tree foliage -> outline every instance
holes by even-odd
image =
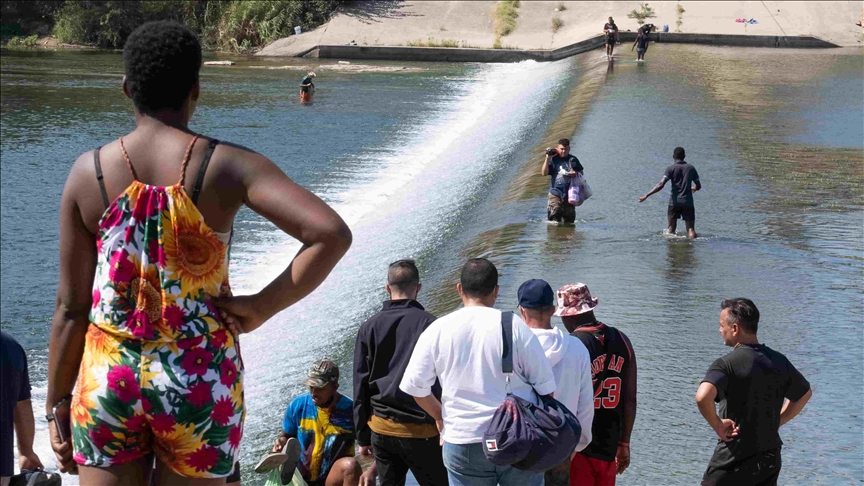
[[[307,31],[328,21],[331,14],[345,0],[83,0],[27,1],[3,0],[2,5],[4,37],[33,33],[23,22],[6,22],[17,18],[40,19],[47,24],[44,34],[53,27],[53,34],[62,42],[120,49],[133,30],[143,23],[152,20],[173,20],[184,23],[199,34],[205,47],[214,49],[242,51],[259,47],[279,38],[293,35],[295,25]]]

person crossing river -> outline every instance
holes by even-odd
[[[557,148],[547,148],[545,158],[541,170],[541,175],[550,177],[550,187],[547,202],[547,220],[571,224],[575,222],[575,206],[569,203],[567,194],[571,179],[582,174],[584,169],[578,159],[570,153],[570,140],[562,137],[559,141]]]

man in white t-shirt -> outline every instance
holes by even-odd
[[[400,385],[401,390],[413,396],[419,405],[436,420],[443,442],[443,461],[447,469],[450,486],[542,486],[544,476],[542,472],[523,471],[512,467],[495,466],[485,458],[482,446],[483,435],[507,392],[505,376],[502,370],[502,341],[501,312],[493,308],[498,294],[498,271],[486,258],[470,259],[463,267],[457,290],[465,307],[433,322],[419,338]],[[513,316],[514,375],[511,379],[510,387],[514,395],[537,403],[532,387],[539,395],[551,395],[556,387],[552,369],[537,338],[518,316]],[[437,377],[442,387],[441,403],[432,394],[431,389]]]
[[[555,398],[566,406],[577,418],[582,428],[580,440],[574,452],[578,452],[586,448],[592,439],[591,427],[594,415],[593,392],[590,355],[586,347],[577,337],[571,336],[560,329],[552,327],[551,318],[555,310],[553,289],[545,280],[533,279],[525,282],[519,287],[517,294],[520,314],[527,325],[538,339],[551,365],[556,383]],[[568,486],[570,473],[570,459],[545,473],[545,486]]]

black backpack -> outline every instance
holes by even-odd
[[[539,406],[512,394],[509,387],[510,375],[513,371],[513,349],[512,312],[502,312],[503,351],[502,356],[502,368],[507,380],[507,395],[496,411],[490,424],[483,436],[483,447],[486,458],[492,463],[499,466],[512,466],[518,469],[533,471],[546,471],[562,463],[572,454],[580,439],[582,428],[577,418],[560,402],[552,398],[540,396]]]

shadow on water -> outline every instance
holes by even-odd
[[[666,261],[669,265],[662,270],[663,275],[671,282],[670,288],[673,289],[693,275],[699,264],[699,262],[695,255],[695,244],[685,239],[673,238],[668,238],[666,244],[667,252]],[[675,293],[674,289],[671,293]]]
[[[568,262],[572,259],[571,253],[580,250],[585,239],[584,234],[579,231],[578,225],[574,226],[563,225],[547,224],[545,245],[542,241],[540,245],[539,244],[544,264],[564,264]]]

